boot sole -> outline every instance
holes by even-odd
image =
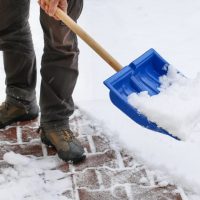
[[[36,119],[38,116],[38,114],[34,114],[36,115],[25,115],[19,116],[3,124],[0,124],[0,129],[2,129],[9,125],[12,125],[13,123],[20,122],[28,121]]]
[[[86,155],[84,154],[82,154],[82,156],[78,158],[76,158],[72,160],[67,160],[62,158],[62,156],[59,156],[59,158],[63,160],[65,162],[72,162],[73,164],[77,164],[85,160],[86,159]],[[42,134],[41,135],[41,142],[49,147],[52,147],[56,149],[54,145],[46,138],[47,137]]]

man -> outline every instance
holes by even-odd
[[[40,104],[41,116],[39,132],[41,133],[41,139],[44,144],[54,146],[57,150],[58,156],[65,161],[72,161],[75,163],[85,159],[84,150],[80,143],[74,136],[69,127],[68,117],[73,113],[74,107],[72,95],[76,82],[78,74],[78,57],[79,51],[77,45],[77,36],[71,31],[56,18],[55,13],[58,6],[76,21],[81,13],[83,4],[83,0],[51,0],[47,6],[46,0],[38,0],[41,7],[40,16],[40,20],[44,35],[44,52],[41,64],[41,78],[42,76],[40,95]],[[35,91],[36,81],[36,60],[32,42],[31,34],[28,21],[29,15],[30,0],[0,0],[0,48],[3,52],[4,65],[6,76],[6,101],[0,105],[0,128],[5,128],[6,126],[18,121],[31,120],[37,118],[39,111],[36,101]]]

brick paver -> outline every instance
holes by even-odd
[[[87,159],[82,163],[75,165],[68,163],[63,163],[58,169],[70,176],[72,181],[72,189],[67,188],[63,195],[72,200],[154,200],[182,200],[181,195],[180,195],[176,186],[167,184],[165,185],[160,184],[156,181],[156,177],[150,177],[149,174],[150,170],[128,153],[126,149],[115,148],[110,142],[105,131],[97,124],[93,122],[84,115],[77,109],[70,121],[71,127],[85,148],[87,155]],[[36,132],[38,124],[37,120],[29,122],[15,124],[11,127],[9,127],[5,130],[0,130],[0,168],[7,168],[9,165],[3,161],[3,156],[6,152],[13,151],[25,155],[33,155],[38,157],[49,156],[53,156],[57,153],[54,148],[48,148],[41,144],[39,134]]]

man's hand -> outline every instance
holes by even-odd
[[[41,7],[48,15],[53,17],[57,20],[59,20],[55,15],[57,8],[59,8],[65,12],[67,12],[67,8],[68,4],[67,5],[67,0],[38,0],[38,2]],[[48,2],[50,3],[47,3]]]

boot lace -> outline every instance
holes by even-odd
[[[64,140],[69,142],[70,141],[74,139],[75,138],[72,132],[67,130],[63,130],[61,134],[63,135]]]
[[[68,142],[73,140],[75,137],[73,134],[74,133],[69,130],[61,130],[63,131],[59,131],[60,136],[63,136],[63,139]],[[44,132],[43,126],[42,128],[41,126],[36,130],[38,131],[36,132],[42,134],[40,133]]]

